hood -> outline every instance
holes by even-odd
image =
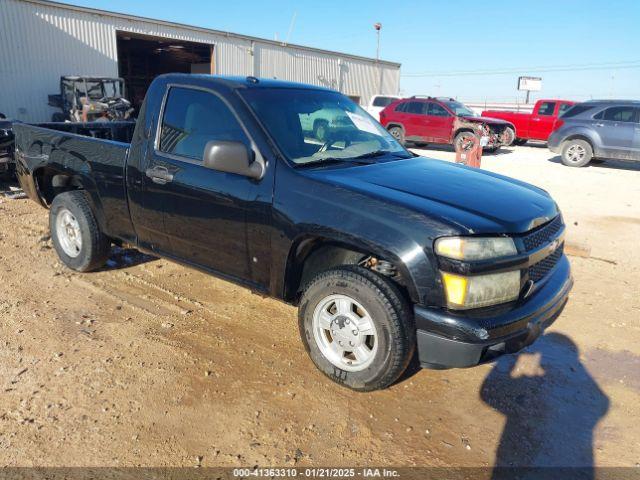
[[[488,117],[480,116],[463,116],[460,117],[467,121],[474,122],[490,124],[495,125],[510,125],[510,122],[500,119]]]
[[[442,161],[424,158],[409,159],[354,167],[308,170],[307,174],[327,183],[352,190],[388,202],[396,203],[448,224],[464,233],[521,233],[529,230],[540,223],[542,219],[551,219],[558,214],[557,206],[547,192],[530,184],[482,170]]]

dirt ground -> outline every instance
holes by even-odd
[[[519,357],[503,357],[496,363],[470,369],[445,371],[413,370],[401,381],[385,391],[361,394],[337,386],[316,371],[299,341],[295,309],[273,300],[262,298],[236,286],[167,261],[151,258],[130,250],[115,250],[106,270],[90,274],[76,274],[61,266],[48,238],[47,211],[28,200],[0,200],[0,466],[370,466],[414,466],[569,465],[640,466],[640,196],[640,167],[610,161],[581,169],[565,168],[545,147],[531,146],[506,149],[483,158],[483,168],[535,183],[551,192],[563,211],[568,225],[568,241],[577,255],[570,257],[576,284],[565,311],[548,333]],[[445,148],[420,150],[423,155],[452,160],[454,154]]]

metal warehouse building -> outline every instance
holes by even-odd
[[[54,110],[47,105],[48,94],[59,93],[59,80],[62,75],[92,75],[124,78],[128,96],[136,105],[141,102],[151,80],[159,74],[171,72],[211,73],[225,75],[247,75],[303,82],[337,89],[365,105],[374,93],[398,94],[401,64],[279,42],[226,32],[40,0],[0,0],[0,111],[9,117],[29,122],[49,121]]]

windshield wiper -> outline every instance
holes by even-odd
[[[402,152],[394,152],[387,150],[377,150],[365,153],[351,158],[358,159],[374,158],[386,155],[391,155],[397,157],[401,155],[403,156],[400,158],[410,158],[404,156]]]
[[[323,157],[325,158],[318,159],[311,161],[297,164],[298,167],[316,166],[327,163],[350,163],[362,165],[367,165],[372,164],[377,162],[366,159],[366,157],[347,157],[343,158],[337,157]]]

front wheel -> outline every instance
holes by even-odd
[[[53,245],[61,261],[68,267],[76,271],[85,272],[95,270],[103,266],[107,261],[110,250],[110,240],[101,232],[86,195],[85,191],[72,191],[59,194],[53,200],[50,210],[50,231]]]
[[[513,144],[516,138],[515,130],[511,127],[506,127],[502,138],[504,146],[509,146]]]
[[[334,381],[355,390],[366,391],[386,388],[398,379],[406,368],[415,349],[415,328],[410,305],[392,282],[365,268],[354,266],[344,266],[319,274],[309,283],[302,296],[299,311],[299,328],[304,345],[317,368]]]
[[[459,133],[455,136],[453,144],[455,151],[468,151],[472,149],[475,143],[479,141],[478,137],[472,132],[464,131]]]
[[[591,160],[593,156],[593,151],[591,145],[586,141],[578,139],[569,140],[564,143],[561,156],[563,165],[573,167],[582,167],[588,164]]]

